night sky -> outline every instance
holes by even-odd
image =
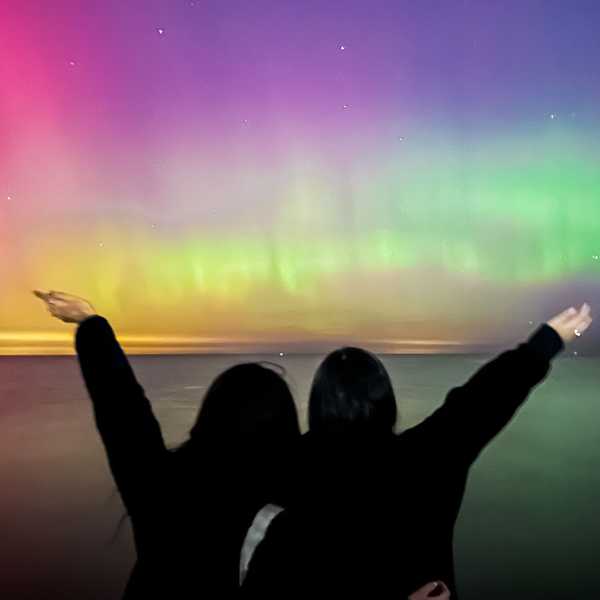
[[[0,15],[0,353],[70,352],[72,328],[51,319],[29,290],[36,288],[69,291],[88,298],[114,324],[126,346],[142,351],[309,350],[349,342],[384,351],[452,351],[480,344],[503,344],[527,336],[535,325],[574,303],[600,306],[600,2],[583,0],[394,1],[174,0],[37,0],[3,0]],[[600,348],[600,335],[593,326],[580,346],[590,351]]]

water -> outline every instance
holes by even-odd
[[[510,427],[485,451],[473,469],[456,534],[457,572],[463,600],[600,597],[597,569],[600,552],[600,519],[596,518],[600,500],[600,399],[600,362],[599,358],[558,359],[548,380],[536,390]],[[83,388],[76,360],[70,357],[24,358],[0,358],[0,533],[0,598],[118,599],[134,559],[130,528],[126,523],[116,539],[112,539],[122,512],[93,423],[90,403]],[[307,389],[320,356],[293,356],[136,357],[131,360],[162,425],[167,443],[174,444],[183,439],[196,414],[203,392],[215,374],[241,360],[269,359],[285,366],[305,425]],[[455,356],[409,356],[383,358],[394,380],[404,427],[417,423],[441,402],[449,388],[461,383],[484,362],[481,357]]]

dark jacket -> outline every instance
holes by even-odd
[[[564,347],[561,338],[550,326],[542,325],[526,343],[504,353],[485,365],[463,385],[450,391],[441,407],[420,424],[398,435],[305,435],[299,462],[299,483],[294,502],[273,521],[263,542],[255,552],[244,587],[244,594],[254,597],[312,597],[317,593],[323,597],[404,598],[429,581],[444,580],[456,599],[453,553],[453,531],[463,497],[469,469],[481,451],[507,424],[535,386],[544,379],[550,369],[550,360]]]
[[[110,467],[131,521],[137,553],[137,561],[125,593],[125,598],[226,598],[238,591],[240,550],[248,528],[258,510],[273,499],[270,490],[281,457],[273,456],[267,461],[261,450],[238,446],[232,439],[203,445],[201,440],[172,453],[165,446],[159,424],[153,414],[151,406],[109,324],[103,317],[95,316],[84,321],[77,330],[76,347],[83,376],[93,404],[96,424],[106,451]]]

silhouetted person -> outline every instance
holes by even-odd
[[[309,409],[310,432],[303,437],[299,483],[293,503],[272,521],[264,540],[255,551],[243,589],[251,597],[405,598],[428,581],[443,580],[456,598],[453,552],[453,531],[464,494],[469,469],[484,447],[504,428],[535,386],[546,377],[553,357],[592,322],[587,304],[579,312],[571,308],[542,326],[526,342],[487,363],[463,385],[450,390],[442,406],[420,424],[395,436],[396,402],[388,374],[378,357],[358,348],[343,348],[327,356],[316,372],[310,394]]]
[[[167,450],[150,404],[108,322],[96,314],[87,301],[65,294],[36,292],[37,296],[45,300],[51,313],[64,321],[79,323],[76,335],[76,347],[83,376],[93,404],[96,424],[106,450],[111,470],[131,520],[138,559],[125,592],[125,598],[227,598],[238,590],[241,547],[249,527],[258,511],[267,503],[285,504],[286,479],[290,475],[289,452],[300,436],[296,407],[286,381],[272,369],[253,363],[234,366],[217,377],[208,390],[188,440],[174,451]]]

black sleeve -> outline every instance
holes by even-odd
[[[155,470],[167,454],[159,425],[153,414],[151,406],[107,320],[98,315],[84,320],[77,329],[75,343],[82,374],[93,405],[96,425],[105,448],[111,470],[126,507],[130,514],[147,502]]]
[[[460,457],[470,463],[476,458],[481,451],[509,422],[534,387],[545,378],[550,368],[550,362],[564,347],[564,343],[556,331],[545,323],[524,343],[511,350],[504,352],[477,371],[464,385],[452,389],[448,394],[443,405],[421,424],[409,431],[413,434],[418,434],[422,442],[441,450],[450,457]]]

